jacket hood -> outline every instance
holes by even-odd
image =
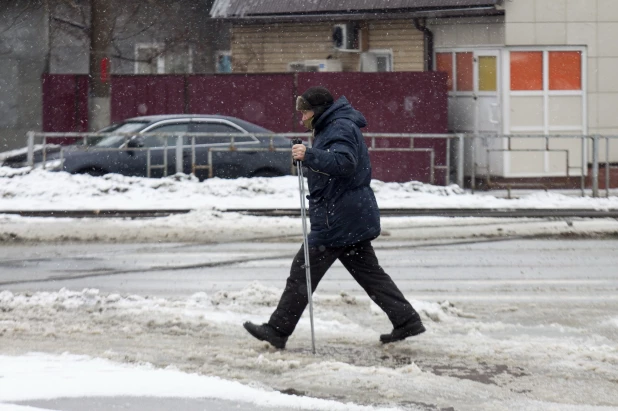
[[[336,102],[323,113],[317,121],[314,127],[317,131],[336,119],[344,118],[352,121],[360,128],[364,127],[368,124],[362,113],[353,108],[345,96],[341,96]]]

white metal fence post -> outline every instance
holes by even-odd
[[[472,141],[470,150],[471,154],[471,161],[472,165],[471,178],[471,193],[474,193],[476,189],[476,152],[475,147],[476,139],[477,135],[474,135],[471,137]]]
[[[27,131],[27,142],[28,146],[27,159],[27,163],[29,167],[33,167],[34,161],[34,142],[35,134],[33,131],[29,131],[28,133]]]
[[[464,134],[458,134],[458,156],[457,177],[457,181],[460,188],[464,188]]]
[[[586,149],[587,145],[587,140],[588,136],[584,135],[581,138],[581,164],[580,185],[581,197],[585,197],[586,183],[586,178],[588,174],[587,165],[588,164],[587,157]]]
[[[176,172],[177,174],[182,173],[184,172],[183,161],[183,136],[177,136],[176,141]]]
[[[610,149],[610,140],[608,137],[604,137],[606,142],[605,155],[605,185],[606,197],[608,197],[609,199],[610,193],[610,161],[609,157]]]
[[[599,170],[599,157],[598,159],[599,151],[599,135],[593,135],[592,148],[592,159],[593,163],[592,172],[592,196],[595,198],[599,196],[598,190],[599,186],[598,184]]]

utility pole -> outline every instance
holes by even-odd
[[[112,37],[113,15],[109,0],[91,0],[90,21],[90,44],[89,67],[88,125],[89,131],[96,131],[110,124],[111,118],[111,61],[110,54]]]

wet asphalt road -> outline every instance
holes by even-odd
[[[618,264],[618,239],[517,239],[446,241],[430,244],[419,242],[376,241],[374,245],[382,266],[392,277],[405,294],[418,299],[433,300],[447,298],[452,301],[540,301],[588,300],[614,302],[618,300],[618,279],[616,268]],[[0,289],[15,292],[57,291],[62,288],[77,290],[94,287],[105,293],[152,295],[171,297],[185,296],[202,290],[210,294],[220,290],[241,290],[255,280],[267,286],[282,288],[289,268],[290,260],[300,245],[294,242],[264,243],[240,242],[214,245],[184,244],[21,244],[0,246]],[[86,398],[31,401],[23,404],[45,409],[65,411],[82,410],[158,410],[181,409],[190,411],[205,410],[269,410],[249,404],[207,399],[124,398]],[[325,294],[345,292],[362,295],[362,291],[338,262],[326,276],[318,290]]]
[[[62,288],[77,290],[96,288],[103,292],[171,297],[190,295],[199,291],[211,293],[221,290],[240,290],[255,280],[267,286],[282,288],[292,259],[300,244],[293,242],[269,243],[240,243],[214,244],[106,244],[96,243],[66,244],[0,245],[0,289],[16,292],[57,291]],[[374,246],[381,264],[404,292],[419,298],[488,298],[516,296],[521,299],[527,296],[544,297],[537,291],[549,286],[569,291],[577,288],[579,297],[590,296],[613,298],[615,294],[618,239],[507,239],[492,240],[473,239],[450,242],[409,242],[375,241]],[[319,292],[336,293],[341,291],[363,293],[339,263],[335,263],[320,285]],[[506,289],[508,293],[497,296],[496,291]]]

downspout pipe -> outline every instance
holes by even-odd
[[[424,34],[425,56],[426,71],[433,71],[433,63],[434,41],[434,36],[432,31],[426,27],[426,19],[421,26],[421,18],[414,18],[413,21],[415,28],[420,31]]]

